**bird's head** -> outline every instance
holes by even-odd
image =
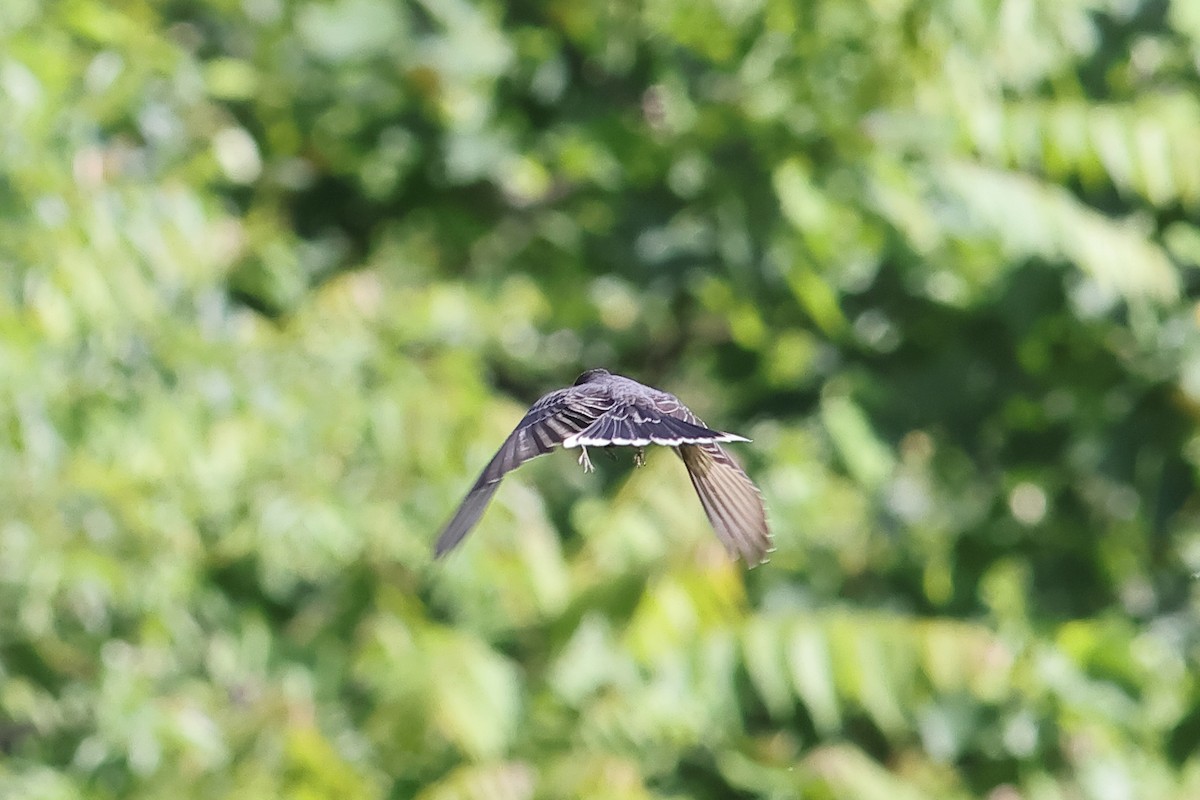
[[[583,372],[577,379],[573,385],[578,386],[603,378],[610,375],[608,370],[601,368],[594,368]]]

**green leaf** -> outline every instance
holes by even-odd
[[[890,450],[875,434],[865,414],[848,396],[827,392],[822,396],[821,409],[822,419],[840,458],[852,476],[863,486],[874,491],[879,490],[895,470],[895,458]]]

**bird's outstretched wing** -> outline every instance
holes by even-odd
[[[773,547],[761,494],[747,474],[719,444],[680,445],[677,450],[688,470],[689,476],[712,526],[727,549],[753,566],[764,562]]]
[[[505,475],[530,459],[548,453],[567,438],[587,428],[613,405],[611,398],[607,393],[588,385],[556,390],[536,402],[496,452],[441,533],[435,545],[435,556],[440,557],[455,547],[474,527]]]
[[[760,491],[736,460],[715,441],[682,444],[675,448],[687,468],[692,483],[712,526],[727,549],[753,566],[764,562],[773,548],[772,540]],[[671,396],[670,401],[658,403],[664,411],[688,424],[704,425],[687,407]]]

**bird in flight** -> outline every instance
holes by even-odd
[[[671,447],[682,459],[705,512],[726,549],[752,566],[763,562],[773,547],[761,495],[747,474],[722,447],[721,443],[750,441],[740,436],[710,429],[673,395],[601,369],[591,369],[581,374],[573,386],[551,392],[535,402],[488,463],[437,540],[434,555],[439,558],[458,545],[478,521],[504,476],[525,462],[559,447],[580,449],[579,462],[586,472],[593,470],[587,447],[635,446],[635,465],[644,465],[644,447],[655,444]]]

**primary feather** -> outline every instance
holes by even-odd
[[[435,556],[440,557],[455,547],[476,524],[505,475],[527,461],[551,451],[567,437],[587,428],[611,404],[603,394],[593,391],[580,391],[573,387],[552,392],[537,401],[508,437],[481,473],[454,515],[444,528],[435,545]]]

